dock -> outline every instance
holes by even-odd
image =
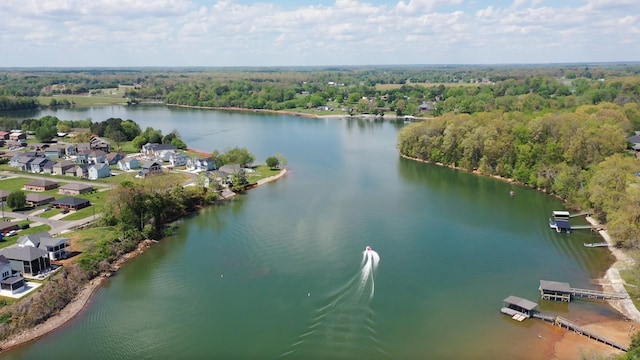
[[[565,232],[568,234],[573,230],[587,229],[594,231],[599,231],[605,229],[605,227],[601,225],[570,225],[570,218],[575,217],[582,216],[586,216],[592,213],[585,211],[577,213],[571,214],[567,211],[553,211],[552,216],[549,220],[549,224],[550,228],[556,230],[558,233]]]
[[[530,318],[542,320],[556,326],[570,330],[580,335],[584,336],[625,352],[628,352],[628,347],[608,339],[580,326],[577,324],[563,317],[544,314],[536,310],[537,304],[529,300],[512,295],[503,300],[504,305],[501,309],[501,312],[510,316],[515,320],[520,322]]]
[[[566,302],[570,302],[572,299],[577,298],[595,300],[616,300],[627,299],[629,298],[628,294],[620,294],[594,290],[576,288],[572,288],[569,283],[543,280],[540,280],[540,284],[539,288],[542,299],[549,300]]]
[[[607,247],[610,245],[606,242],[600,242],[598,243],[584,243],[582,244],[586,247]]]

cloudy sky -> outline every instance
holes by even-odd
[[[640,61],[640,0],[368,0],[0,0],[0,67],[65,66],[259,66],[352,65],[391,64],[480,64],[633,61]]]

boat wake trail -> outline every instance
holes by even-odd
[[[377,252],[367,247],[362,255],[362,259],[359,269],[350,280],[335,292],[322,301],[315,312],[310,325],[303,334],[299,336],[281,358],[315,358],[319,357],[332,359],[369,357],[380,358],[387,357],[377,337],[374,318],[375,314],[370,305],[375,293],[375,286],[374,279],[380,258]]]

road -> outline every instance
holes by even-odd
[[[45,224],[51,226],[51,230],[48,232],[52,235],[58,235],[65,231],[90,223],[94,221],[94,214],[84,219],[69,221],[61,220],[50,218],[45,218],[29,214],[25,214],[18,212],[4,211],[4,216],[13,218],[16,220],[29,220],[38,223]],[[102,214],[100,213],[95,214],[95,219],[101,218]]]

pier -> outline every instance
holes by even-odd
[[[540,280],[540,285],[539,289],[541,294],[542,299],[556,301],[569,302],[574,298],[578,298],[596,300],[616,300],[627,299],[629,295],[586,289],[572,288],[569,283],[543,280]]]
[[[628,351],[628,347],[608,339],[592,332],[567,319],[560,316],[554,316],[542,313],[536,310],[537,304],[529,300],[515,296],[509,296],[503,300],[504,305],[501,309],[502,313],[510,316],[515,320],[520,322],[530,318],[542,320],[556,326],[570,330],[578,334],[608,345],[624,352]]]

